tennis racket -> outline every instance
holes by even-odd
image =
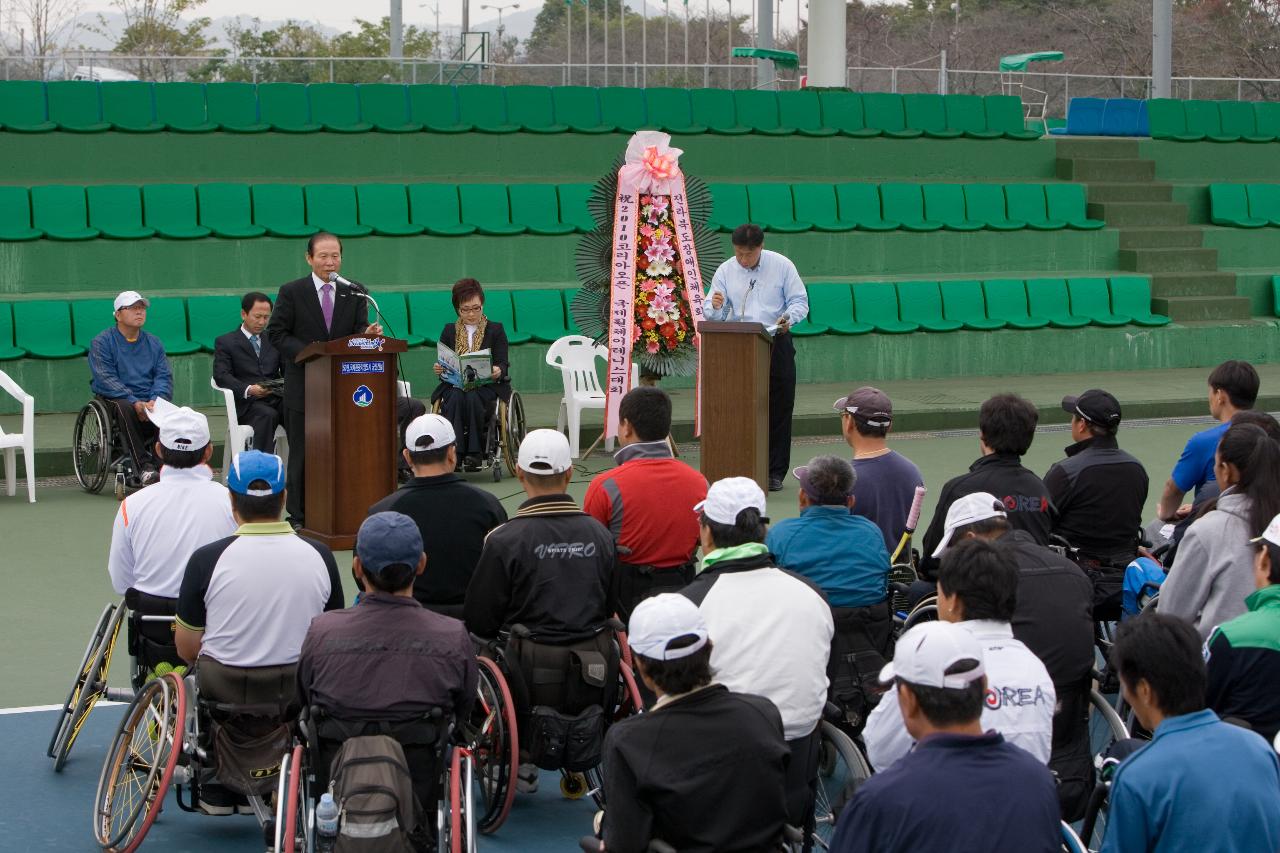
[[[909,546],[918,523],[922,508],[924,498],[927,492],[926,488],[922,485],[915,488],[913,499],[906,522],[906,527],[896,548],[891,557],[891,564],[896,564],[903,553],[909,554]]]

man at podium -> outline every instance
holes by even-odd
[[[334,234],[319,232],[309,239],[304,259],[311,269],[310,275],[281,285],[266,332],[268,339],[280,353],[284,364],[284,424],[289,445],[287,480],[287,509],[289,522],[297,528],[303,525],[304,510],[305,412],[305,367],[295,362],[296,357],[312,342],[333,340],[357,334],[382,335],[382,327],[376,323],[369,323],[367,300],[348,286],[329,281],[329,276],[340,272],[342,261],[341,241]]]
[[[809,310],[806,290],[793,262],[781,254],[763,249],[764,236],[761,227],[743,223],[732,232],[734,257],[723,261],[713,277],[704,318],[709,321],[758,322],[773,336],[770,381],[768,476],[770,491],[780,491],[789,468],[796,376],[795,349],[789,329],[804,320]]]

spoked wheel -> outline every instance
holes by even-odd
[[[274,851],[278,853],[309,853],[312,849],[312,806],[309,795],[310,790],[303,746],[296,743],[293,750],[282,758],[281,776],[277,790]]]
[[[871,769],[853,741],[843,732],[825,720],[821,724],[821,742],[814,811],[814,846],[828,850],[841,811],[853,797],[859,786],[871,776]]]
[[[623,689],[615,716],[615,720],[620,720],[635,714],[642,713],[644,709],[644,705],[637,681],[631,668],[626,662],[622,662],[619,669],[620,685]]]
[[[476,820],[471,793],[474,782],[474,767],[470,753],[466,748],[455,747],[452,751],[449,767],[448,792],[450,809],[447,821],[447,847],[442,837],[441,850],[450,853],[476,853]]]
[[[478,699],[464,728],[464,737],[469,746],[474,766],[474,778],[480,795],[475,818],[479,832],[488,834],[497,830],[507,818],[515,795],[519,758],[518,734],[514,703],[505,679],[496,663],[490,658],[479,656],[479,670]]]
[[[84,723],[96,703],[105,696],[107,689],[107,678],[114,649],[126,608],[123,604],[108,604],[103,611],[85,653],[59,717],[48,750],[48,755],[54,759],[54,769],[56,773],[62,769]]]
[[[1102,694],[1095,689],[1090,689],[1089,732],[1091,754],[1095,756],[1101,755],[1114,743],[1130,737],[1128,728],[1117,712]]]
[[[132,853],[141,843],[157,816],[172,780],[178,757],[182,750],[182,728],[186,710],[186,694],[181,678],[171,673],[149,682],[131,705],[121,723],[102,770],[95,800],[93,824],[95,838],[106,853]]]
[[[501,439],[503,458],[507,471],[514,475],[519,447],[526,434],[526,420],[522,401],[518,393],[513,392],[510,399],[506,405],[506,417],[500,419]]]
[[[893,564],[888,577],[889,584],[898,583],[908,587],[918,579],[916,572],[909,562]],[[894,613],[901,612],[905,613],[908,608],[907,595],[896,591],[892,593],[891,608]]]
[[[938,621],[938,608],[936,602],[932,601],[927,601],[919,604],[909,613],[903,624],[903,631],[904,633],[916,625],[926,622]]]
[[[77,479],[84,490],[95,494],[101,491],[109,474],[111,446],[110,423],[104,405],[95,399],[82,408],[76,420],[73,437],[73,462]]]

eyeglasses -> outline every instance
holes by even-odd
[[[472,313],[481,312],[483,309],[483,304],[477,305],[463,305],[458,308],[459,313]]]

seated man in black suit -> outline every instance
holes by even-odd
[[[220,387],[230,389],[234,394],[238,422],[253,428],[253,449],[274,453],[274,435],[282,415],[282,401],[278,392],[265,384],[281,378],[281,365],[279,353],[264,334],[273,308],[271,298],[262,292],[250,292],[243,297],[241,314],[242,324],[240,328],[215,339],[213,378]]]

